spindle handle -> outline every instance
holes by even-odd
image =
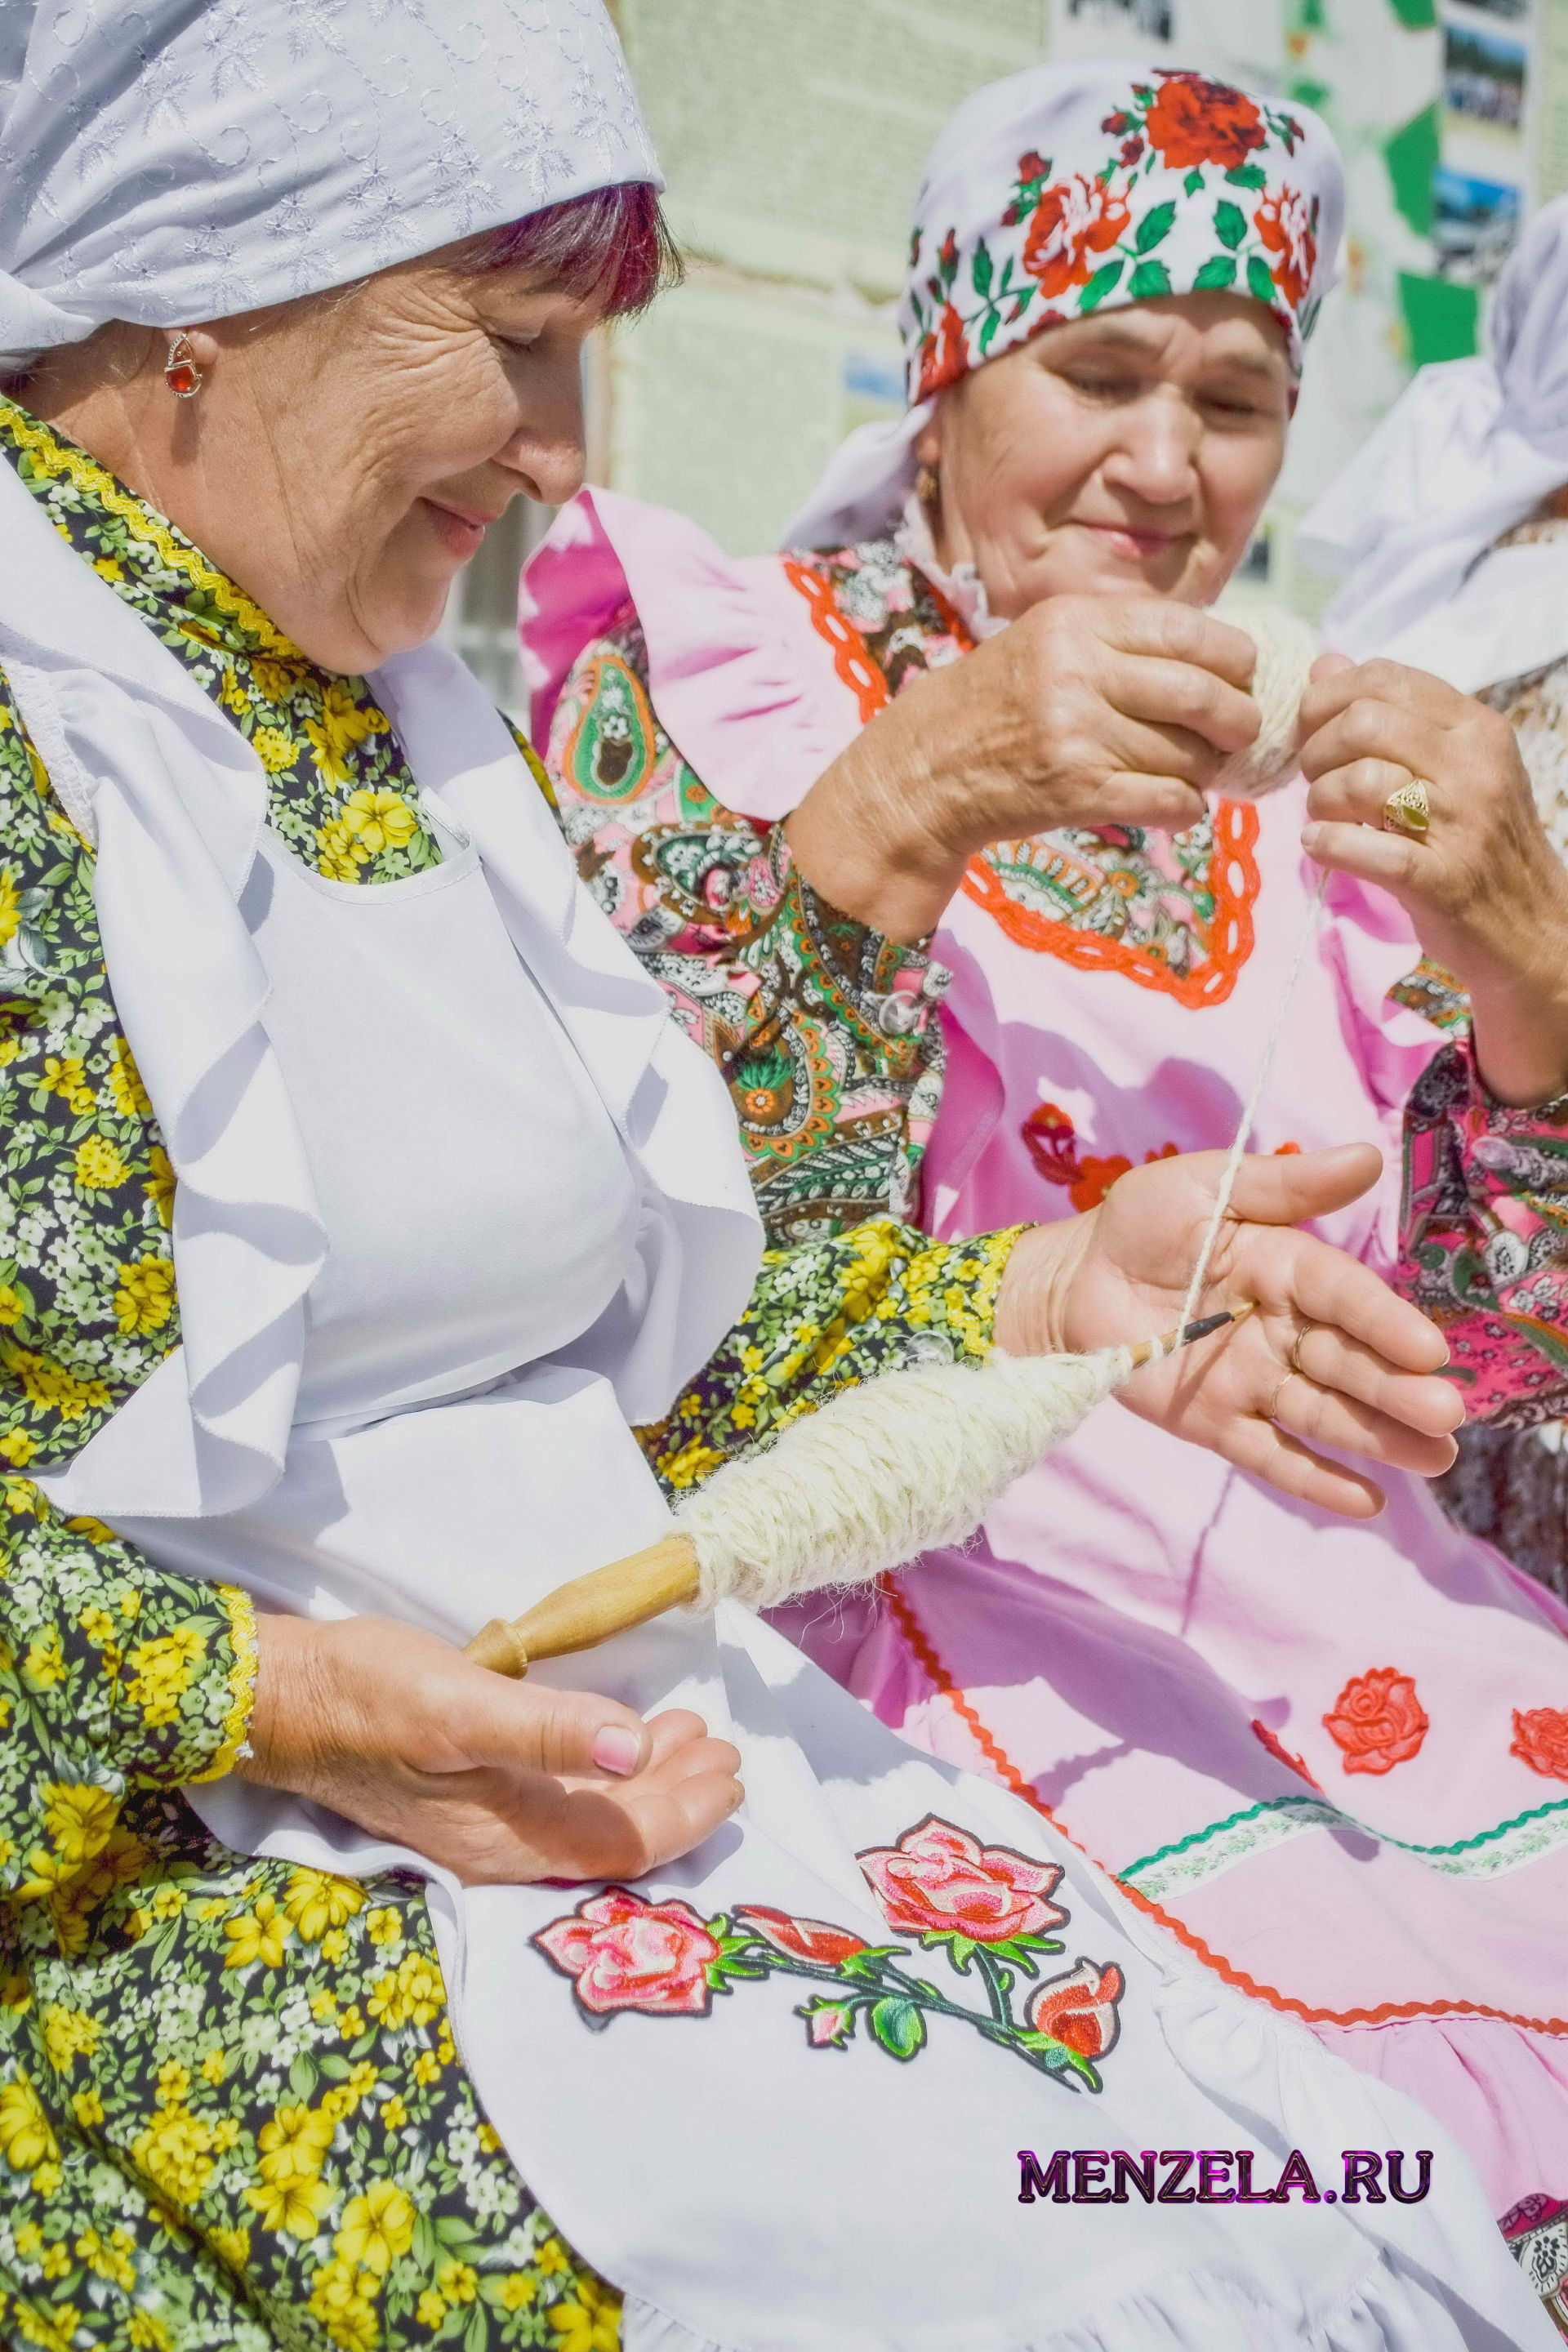
[[[515,1621],[490,1620],[466,1647],[465,1654],[491,1670],[518,1679],[526,1675],[531,1662],[592,1648],[675,1607],[689,1604],[699,1596],[700,1569],[692,1539],[676,1534],[641,1551],[567,1581]]]

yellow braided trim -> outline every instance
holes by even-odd
[[[984,1328],[984,1338],[981,1344],[969,1344],[968,1351],[981,1362],[991,1350],[999,1288],[1016,1244],[1033,1226],[1026,1223],[954,1246],[962,1253],[977,1255],[982,1262],[969,1298],[971,1316]],[[978,1335],[959,1334],[968,1341]]]
[[[0,394],[0,420],[13,439],[34,457],[47,474],[65,477],[124,522],[134,536],[155,548],[167,564],[209,594],[215,604],[260,641],[253,650],[300,664],[307,658],[277,628],[265,613],[186,542],[175,537],[167,523],[121,486],[111,474],[83,453],[64,445],[49,428],[4,394]]]
[[[219,1584],[215,1592],[228,1618],[233,1658],[227,1683],[230,1703],[225,1720],[221,1743],[207,1769],[194,1776],[194,1783],[212,1781],[231,1772],[246,1738],[253,1708],[258,1664],[258,1648],[254,1608],[250,1596],[239,1588]]]

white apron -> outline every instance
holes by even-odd
[[[237,1846],[363,1874],[397,1861],[428,1874],[457,2036],[489,2117],[554,2224],[626,2295],[626,2352],[1497,2352],[1552,2342],[1460,2156],[1422,2113],[1188,1965],[1096,1871],[1015,1799],[908,1749],[770,1630],[730,1605],[714,1619],[672,1618],[541,1675],[607,1691],[644,1710],[689,1704],[742,1749],[747,1807],[696,1853],[624,1892],[542,1885],[470,1890],[308,1806],[232,1781],[202,1792],[204,1816]],[[305,872],[265,829],[262,774],[237,732],[0,469],[15,553],[0,576],[0,659],[62,799],[99,845],[96,895],[114,995],[180,1178],[174,1237],[184,1343],[46,1490],[66,1508],[98,1514],[168,1567],[241,1581],[268,1606],[409,1617],[457,1639],[666,1528],[666,1508],[626,1423],[662,1412],[745,1301],[757,1236],[723,1088],[574,879],[547,811],[478,688],[439,651],[395,661],[375,679],[448,854],[443,867],[393,886],[337,886]],[[1247,2150],[1264,2187],[1299,2147],[1321,2188],[1341,2185],[1344,2148],[1434,2150],[1431,2196],[1419,2205],[1021,2202],[1019,2150]],[[1065,2032],[1095,2063],[1046,2071],[1022,2041],[1030,1969],[1094,1996]],[[1045,1941],[998,1963],[997,1906]],[[922,1944],[921,1916],[978,1924],[978,1937]],[[858,1855],[889,1889],[901,1872],[903,1922],[883,1916]],[[730,1936],[751,1935],[748,1970],[713,1985]]]

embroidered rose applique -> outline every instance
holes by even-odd
[[[1514,1709],[1512,1716],[1513,1738],[1509,1751],[1542,1776],[1568,1781],[1568,1711],[1543,1707],[1528,1710]]]
[[[913,1972],[905,1945],[871,1946],[851,1930],[757,1904],[705,1919],[679,1899],[655,1905],[622,1886],[605,1889],[535,1934],[531,1941],[572,1984],[579,2015],[599,2028],[619,2011],[651,2016],[709,2016],[715,1996],[775,1973],[797,1976],[819,1988],[797,2011],[812,2049],[844,2049],[863,2023],[870,2042],[905,2063],[925,2047],[932,2019],[953,2020],[1071,2087],[1100,2088],[1096,2064],[1118,2042],[1124,1979],[1121,1968],[1079,1957],[1070,1970],[1036,1984],[1041,1959],[1066,1950],[1049,1930],[1068,1926],[1070,1914],[1051,1899],[1062,1871],[1003,1846],[987,1847],[958,1827],[931,1815],[890,1846],[862,1853],[859,1862],[892,1927],[944,1954],[960,1976],[973,1972],[985,1993],[984,2008],[970,2007]]]
[[[1037,1172],[1050,1184],[1067,1188],[1072,1207],[1081,1213],[1098,1206],[1120,1177],[1129,1171],[1132,1163],[1125,1155],[1097,1156],[1081,1154],[1072,1118],[1061,1107],[1043,1101],[1023,1120],[1020,1131]],[[1145,1163],[1177,1155],[1178,1147],[1173,1142],[1145,1152]]]
[[[1393,1668],[1380,1668],[1348,1681],[1322,1722],[1344,1755],[1344,1771],[1383,1774],[1418,1753],[1429,1727],[1429,1719],[1418,1701],[1413,1679]]]

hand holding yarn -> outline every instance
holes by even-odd
[[[1240,613],[1227,613],[1225,617],[1252,638],[1257,655],[1248,691],[1259,712],[1259,729],[1253,742],[1229,755],[1213,775],[1211,789],[1219,797],[1256,799],[1279,787],[1298,772],[1301,707],[1321,647],[1316,633],[1299,616],[1281,606],[1261,606]]]
[[[1367,1267],[1298,1226],[1349,1204],[1379,1178],[1380,1156],[1367,1145],[1240,1160],[1198,1309],[1245,1297],[1257,1303],[1245,1323],[1138,1373],[1120,1392],[1129,1409],[1291,1495],[1347,1517],[1370,1517],[1383,1506],[1375,1478],[1315,1452],[1327,1444],[1368,1463],[1434,1476],[1448,1466],[1463,1407],[1452,1384],[1435,1376],[1447,1358],[1441,1334]],[[1059,1343],[1074,1348],[1166,1327],[1183,1314],[1184,1291],[1226,1171],[1226,1154],[1210,1152],[1157,1161],[1122,1175],[1090,1218],[1081,1219],[1081,1259],[1065,1290]]]
[[[1350,874],[1388,890],[1405,908],[1426,954],[1459,982],[1468,994],[1478,1062],[1489,1090],[1508,1105],[1541,1104],[1568,1088],[1568,874],[1544,830],[1511,726],[1506,718],[1426,673],[1382,659],[1357,666],[1335,655],[1320,661],[1304,701],[1301,767],[1310,784],[1305,849],[1327,871]],[[1430,808],[1430,829],[1420,839],[1384,829],[1381,815],[1389,794],[1421,779]]]
[[[1168,598],[1119,593],[1049,596],[957,661],[912,680],[859,733],[815,783],[785,825],[794,862],[833,903],[889,936],[911,940],[931,931],[960,885],[968,858],[987,845],[1070,827],[1133,826],[1179,830],[1199,822],[1224,763],[1245,756],[1259,737],[1259,713],[1247,688],[1259,664],[1257,642],[1232,621]]]

